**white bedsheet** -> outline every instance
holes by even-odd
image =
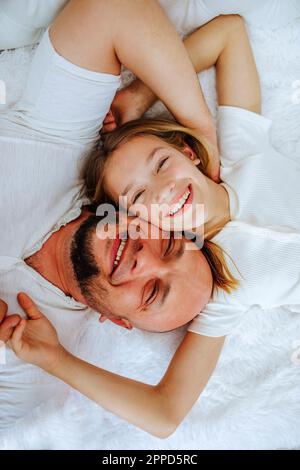
[[[247,314],[236,333],[227,339],[221,358],[211,380],[197,403],[187,418],[174,435],[163,441],[155,438],[112,415],[71,390],[67,397],[58,397],[36,409],[6,435],[0,444],[0,449],[211,449],[300,448],[300,358],[296,358],[298,352],[300,357],[300,316],[287,309],[279,309],[275,311],[252,311]],[[271,30],[251,26],[250,34],[262,82],[263,113],[274,120],[272,139],[276,148],[286,154],[300,155],[300,19],[282,28]],[[80,343],[81,356],[97,365],[128,376],[153,383],[159,380],[183,334],[183,330],[167,334],[150,334],[137,331],[127,331],[106,323],[100,325],[96,319],[89,319],[82,333]],[[32,51],[24,49],[0,54],[0,80],[5,80],[7,87],[7,105],[16,100],[20,95]],[[210,107],[215,114],[214,72],[210,70],[201,75],[202,84]],[[159,115],[163,110],[162,105],[156,105],[149,115]],[[0,104],[0,110],[6,106]]]

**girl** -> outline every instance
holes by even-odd
[[[257,73],[243,22],[238,16],[218,17],[192,34],[185,42],[197,72],[216,64],[219,108],[218,126],[222,161],[221,176],[223,183],[219,185],[206,176],[207,153],[203,143],[199,143],[189,129],[173,124],[159,123],[130,123],[111,135],[104,145],[104,156],[94,155],[88,168],[86,182],[98,182],[93,197],[96,203],[104,190],[115,200],[124,192],[133,206],[140,197],[146,207],[157,201],[167,203],[172,207],[162,223],[182,212],[189,222],[196,203],[205,205],[205,231],[225,251],[228,268],[239,283],[237,287],[230,295],[221,289],[214,293],[214,298],[192,323],[162,380],[154,386],[127,379],[89,365],[68,353],[60,344],[55,330],[30,299],[24,294],[19,295],[19,302],[31,319],[17,325],[10,341],[13,349],[19,357],[37,365],[66,382],[102,406],[134,424],[159,437],[167,437],[173,432],[194,404],[207,382],[218,360],[225,338],[240,321],[243,313],[256,303],[265,308],[299,303],[300,294],[299,271],[300,249],[300,213],[299,168],[296,162],[282,157],[271,148],[268,137],[271,122],[260,115],[260,95]],[[205,52],[198,46],[203,40],[206,45]]]

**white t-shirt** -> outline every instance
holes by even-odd
[[[20,127],[15,128],[19,135],[8,131],[0,120],[0,237],[0,297],[8,304],[10,313],[24,314],[17,303],[16,296],[18,292],[23,291],[28,293],[54,325],[63,344],[75,353],[77,341],[89,311],[86,306],[65,295],[61,290],[55,287],[24,262],[29,255],[39,250],[46,239],[61,226],[78,217],[81,211],[81,201],[77,199],[79,188],[79,167],[83,152],[82,146],[69,144],[39,141],[28,132],[22,136]],[[67,386],[36,367],[22,362],[16,357],[12,351],[6,348],[6,364],[0,364],[0,432],[34,407],[58,393],[62,395]]]
[[[221,178],[229,195],[231,220],[213,240],[225,251],[227,261],[232,273],[241,283],[235,292],[228,294],[221,290],[215,292],[213,299],[191,323],[187,330],[209,336],[221,336],[229,334],[242,319],[244,314],[255,305],[267,309],[284,305],[300,306],[300,162],[283,156],[273,149],[269,141],[269,132],[271,121],[259,115],[240,108],[221,106],[219,110],[218,129],[221,157]]]
[[[37,43],[40,39],[43,33],[48,26],[54,19],[67,2],[69,0],[48,0],[44,1],[38,0],[1,0],[0,5],[0,50],[21,47]]]

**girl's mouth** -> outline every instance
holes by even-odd
[[[192,203],[193,197],[192,185],[190,184],[177,203],[172,205],[172,209],[170,211],[168,215],[171,217],[177,216],[178,215],[188,208],[188,204],[189,205]]]

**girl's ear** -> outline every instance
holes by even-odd
[[[183,147],[183,152],[193,163],[196,166],[200,164],[200,160],[197,157],[195,153],[191,148],[189,145],[185,144],[184,149]]]

